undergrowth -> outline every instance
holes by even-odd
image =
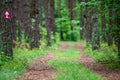
[[[32,59],[44,56],[46,52],[47,54],[48,50],[50,52],[57,49],[56,48],[57,45],[53,45],[55,46],[47,47],[41,47],[40,49],[36,49],[30,50],[26,48],[22,49],[20,48],[16,48],[13,50],[14,52],[13,60],[10,60],[5,57],[1,56],[2,60],[0,60],[1,61],[0,70],[0,80],[13,80],[19,76],[24,73],[28,65],[31,61]]]
[[[102,44],[100,49],[98,50],[92,51],[92,48],[90,46],[85,48],[87,49],[84,51],[84,53],[89,55],[96,61],[103,64],[112,68],[120,68],[120,66],[118,56],[117,49],[115,45],[109,46],[108,45],[104,43],[105,44]]]

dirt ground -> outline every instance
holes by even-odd
[[[47,62],[51,59],[54,58],[55,54],[54,56],[54,53],[50,53],[44,56],[44,57],[33,60],[29,66],[28,67],[27,71],[20,77],[15,80],[52,80],[52,74],[56,72],[56,70],[48,65],[47,66]]]
[[[22,76],[17,78],[16,80],[53,80],[53,76],[57,71],[57,70],[51,67],[47,64],[47,62],[55,57],[55,54],[53,53],[48,53],[48,54],[41,58],[36,59],[32,60],[31,64],[28,67],[26,71]],[[102,77],[106,78],[108,80],[120,80],[120,70],[109,68],[105,66],[104,66],[101,64],[96,62],[89,56],[85,54],[83,54],[84,49],[84,45],[81,43],[77,43],[79,42],[75,43],[74,47],[75,47],[80,50],[80,58],[78,60],[81,64],[88,68],[93,72],[97,74]],[[67,43],[65,42],[64,41],[58,49],[59,50],[65,50],[69,48],[71,46]]]
[[[89,56],[85,54],[83,54],[84,49],[84,45],[80,43],[76,43],[75,46],[76,48],[80,50],[81,54],[79,55],[81,56],[79,60],[80,63],[88,68],[97,74],[101,76],[106,78],[108,80],[120,80],[120,70],[116,69],[113,69],[109,67],[104,66],[101,64],[96,62]]]
[[[53,53],[48,53],[48,54],[41,58],[36,59],[32,60],[31,64],[29,65],[26,72],[21,76],[16,79],[17,80],[53,80],[53,76],[57,71],[57,70],[51,67],[47,64],[47,62],[55,57],[55,54]],[[59,50],[64,50],[69,48],[69,45],[67,43],[63,42],[58,49]]]
[[[63,41],[58,49],[59,50],[65,50],[69,48],[70,46],[68,43],[64,42]]]

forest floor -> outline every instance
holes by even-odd
[[[55,54],[54,56],[54,53],[49,53],[47,54],[43,57],[42,58],[34,59],[28,67],[27,71],[23,74],[24,75],[20,77],[16,80],[52,80],[52,76],[55,71],[56,73],[56,70],[48,65],[47,63],[50,59],[54,58]]]
[[[15,80],[54,80],[52,78],[52,74],[53,76],[56,72],[56,69],[55,69],[47,64],[48,61],[55,57],[55,53],[49,53],[44,56],[44,57],[32,60],[31,64],[29,65],[25,73],[20,77]],[[63,42],[59,48],[59,50],[64,50],[69,48],[70,46],[66,43]]]
[[[54,75],[58,73],[58,69],[55,68],[49,65],[48,66],[48,62],[56,57],[56,52],[52,52],[54,53],[49,53],[44,56],[45,57],[39,58],[32,60],[31,64],[29,65],[26,71],[22,76],[17,78],[16,80],[53,80]],[[103,77],[103,79],[112,80],[120,80],[120,70],[114,69],[104,66],[101,64],[96,62],[89,56],[85,54],[83,54],[85,49],[84,50],[84,45],[82,43],[76,42],[78,43],[74,43],[73,46],[75,48],[79,50],[79,58],[77,58],[76,62],[78,62],[85,67],[89,69],[90,69],[90,71],[98,75],[99,76]],[[69,43],[65,42],[61,43],[61,46],[59,47],[57,52],[61,51],[69,49],[67,50],[69,50],[71,46]],[[80,80],[81,79],[77,79],[75,80]],[[72,79],[74,80],[76,79]]]
[[[91,57],[87,55],[82,53],[82,54],[79,55],[81,56],[79,60],[80,63],[88,68],[94,72],[102,77],[104,77],[108,80],[120,80],[120,70],[111,68],[103,65],[99,63],[94,61]],[[76,46],[75,47],[79,49],[81,53],[82,52],[84,51],[84,47],[83,44],[79,43],[75,44]]]

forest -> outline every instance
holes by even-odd
[[[0,80],[120,80],[120,4],[120,0],[0,0]]]

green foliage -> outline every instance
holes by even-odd
[[[13,60],[8,59],[10,58],[6,58],[6,56],[1,55],[0,58],[0,80],[15,80],[13,79],[19,76],[25,72],[25,70],[30,62],[31,62],[32,59],[44,56],[47,52],[47,51],[51,51],[54,50],[55,52],[56,48],[57,45],[54,45],[50,47],[49,48],[42,45],[39,49],[36,49],[30,50],[26,48],[23,49],[17,48],[14,49],[14,54],[13,58],[14,56]]]
[[[92,6],[98,6],[99,3],[100,5],[100,1],[90,0],[92,1],[85,2],[81,2],[80,5],[83,6],[87,6],[85,7]]]
[[[11,59],[9,57],[4,55],[5,54],[0,54],[0,67],[5,63],[9,61]]]
[[[79,3],[76,3],[77,6],[74,8],[73,8],[72,12],[76,11],[74,12],[76,12],[76,16],[75,16],[74,20],[70,20],[69,18],[69,14],[70,14],[69,10],[67,9],[66,2],[65,0],[61,0],[61,4],[60,2],[61,6],[60,13],[59,14],[61,15],[58,15],[58,8],[59,8],[58,4],[59,4],[57,0],[55,4],[55,9],[56,13],[54,14],[56,14],[55,23],[57,28],[56,28],[58,33],[62,33],[61,32],[63,33],[62,37],[63,35],[63,41],[78,41],[79,39],[80,34],[79,36],[80,32],[79,34],[80,31],[79,24],[80,23],[79,20],[79,16],[80,12],[78,8],[77,8],[79,5]],[[73,27],[73,31],[72,32],[71,27]]]
[[[47,35],[47,31],[45,27],[41,27],[41,32],[40,32],[43,38],[44,37]]]
[[[67,41],[65,40],[69,41],[73,40],[74,39],[74,41],[78,41],[79,39],[80,34],[79,36],[80,32],[79,34],[80,30],[79,32],[79,20],[73,20],[71,21],[67,18],[56,18],[56,22],[57,30],[60,34],[61,30],[63,32],[64,40]],[[73,28],[73,30],[72,32],[70,24],[72,24]],[[73,34],[73,37],[70,35]],[[73,39],[72,39],[72,38],[73,38]]]
[[[84,53],[90,55],[92,57],[93,57],[94,60],[103,64],[109,66],[113,68],[120,68],[120,65],[117,63],[119,62],[117,50],[116,46],[114,45],[110,47],[111,46],[107,46],[107,44],[102,44],[100,49],[95,51],[92,51],[91,47],[87,47]]]

